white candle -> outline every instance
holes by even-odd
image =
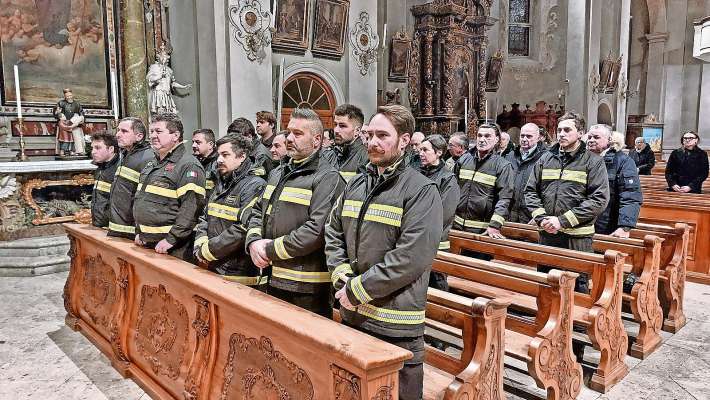
[[[387,29],[387,25],[385,22],[383,30],[382,44],[381,48],[382,46],[383,50],[386,46]]]
[[[488,103],[486,98],[484,102],[485,112],[485,123],[488,123],[489,118],[488,109]]]
[[[114,117],[115,121],[118,121],[119,116],[118,101],[119,103],[118,94],[116,76],[115,71],[111,70],[111,83],[112,97],[112,101]]]
[[[274,0],[273,8],[272,13],[272,24],[275,29],[276,27],[276,22],[277,6],[278,0]]]
[[[640,90],[640,80],[641,79],[637,80],[636,92],[639,92]]]
[[[468,102],[467,98],[464,98],[464,116],[465,122],[464,120],[465,126],[465,133],[467,136],[468,132],[467,126],[468,120]]]
[[[16,96],[17,118],[20,119],[22,118],[21,99],[20,83],[19,78],[19,73],[18,66],[14,64],[14,74],[15,82]]]

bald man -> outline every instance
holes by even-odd
[[[510,222],[529,223],[532,219],[532,215],[525,205],[524,192],[529,177],[537,161],[547,149],[544,144],[540,128],[535,123],[527,123],[521,128],[520,135],[520,146],[507,154],[505,157],[512,165],[515,177],[514,182],[514,189],[509,218]]]
[[[410,165],[416,169],[419,170],[421,162],[418,150],[425,138],[424,133],[418,131],[413,133],[411,137],[410,144],[407,151],[410,161]]]

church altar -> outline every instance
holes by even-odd
[[[32,276],[68,270],[70,261],[68,256],[69,242],[60,223],[69,222],[91,223],[90,205],[95,165],[89,160],[61,161],[0,162],[0,276]]]

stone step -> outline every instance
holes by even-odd
[[[41,275],[70,270],[69,269],[71,259],[67,256],[44,256],[40,257],[8,257],[0,258],[0,277],[21,277]]]
[[[61,236],[41,237],[37,238],[23,239],[13,241],[5,242],[0,241],[0,260],[5,258],[24,257],[35,257],[56,256],[61,255],[66,256],[69,249],[69,241],[66,235]]]

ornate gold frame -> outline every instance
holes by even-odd
[[[51,180],[31,179],[22,185],[22,195],[25,202],[35,210],[35,217],[32,221],[32,224],[39,225],[68,222],[76,222],[84,224],[91,223],[91,209],[83,209],[71,216],[58,217],[48,218],[44,217],[43,211],[35,201],[32,195],[33,190],[40,189],[50,186],[78,186],[93,185],[95,181],[91,174],[79,174],[74,176],[69,180],[59,180],[55,181]]]

